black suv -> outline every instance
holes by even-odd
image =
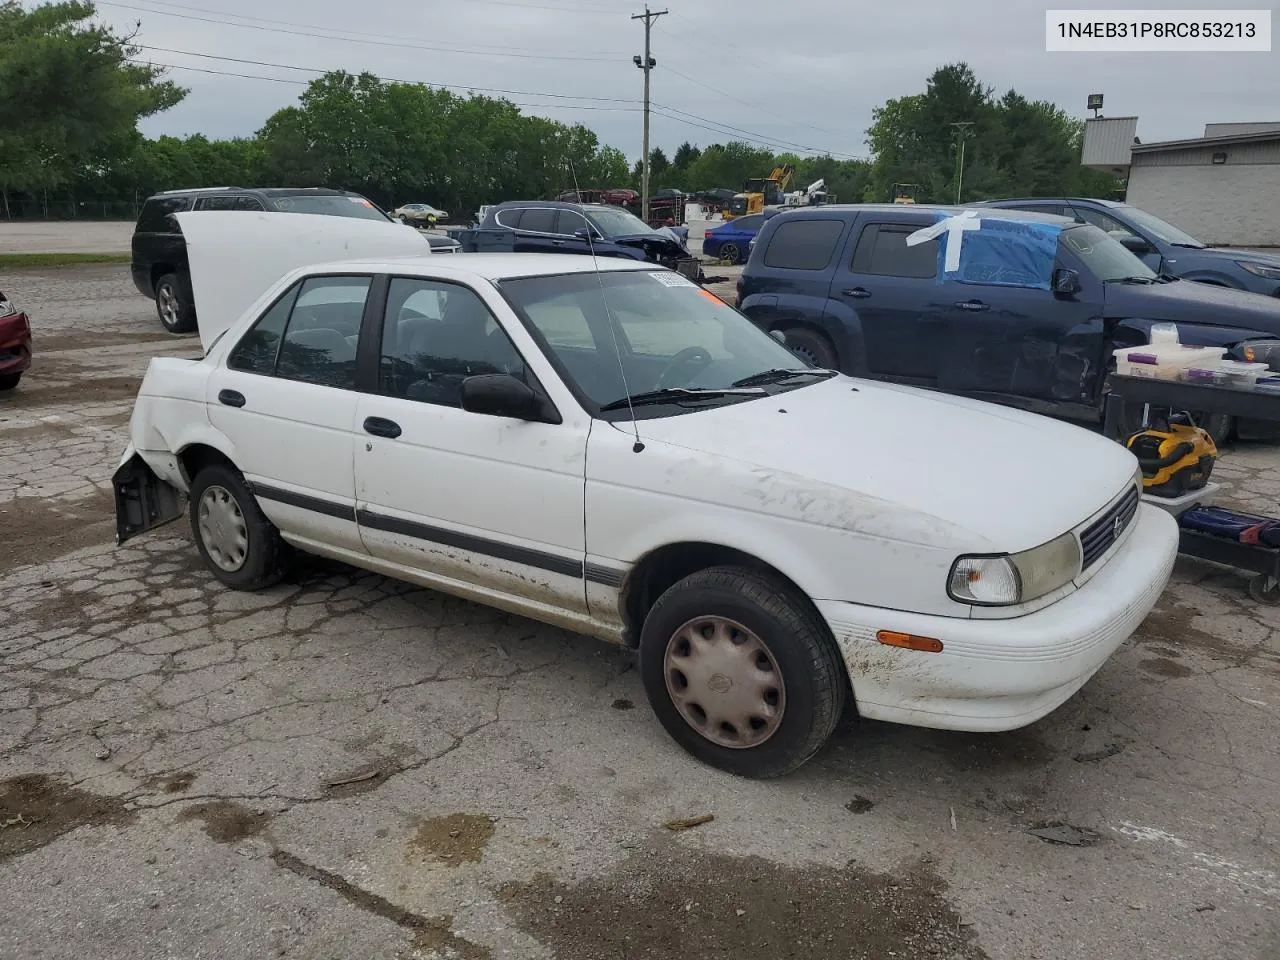
[[[155,300],[160,323],[171,333],[195,331],[197,323],[188,271],[186,245],[174,214],[189,211],[234,211],[300,213],[395,221],[370,201],[357,193],[323,188],[273,188],[247,189],[235,187],[221,187],[168,191],[151,196],[143,205],[132,239],[132,274],[135,285],[142,294]],[[447,237],[422,233],[434,252],[457,252],[457,242]]]

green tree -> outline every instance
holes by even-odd
[[[163,78],[163,69],[132,61],[139,51],[126,36],[118,36],[92,21],[96,8],[89,2],[49,3],[27,10],[16,0],[0,3],[0,187],[7,207],[9,191],[35,192],[58,188],[80,178],[100,176],[109,166],[123,161],[136,144],[136,121],[180,102],[186,91]]]

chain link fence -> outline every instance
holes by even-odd
[[[56,199],[24,194],[20,195],[9,194],[0,204],[0,222],[89,220],[136,221],[140,206],[145,196],[134,201]]]

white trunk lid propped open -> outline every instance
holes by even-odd
[[[192,288],[202,346],[206,351],[219,334],[238,320],[267,290],[291,270],[313,264],[371,258],[427,256],[432,248],[413,228],[388,221],[311,214],[211,211],[176,214],[187,248]]]

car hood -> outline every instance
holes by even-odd
[[[686,248],[676,235],[656,230],[651,232],[625,235],[617,235],[609,238],[611,242],[625,245],[658,246],[663,246],[685,252]]]
[[[1253,251],[1218,247],[1192,248],[1183,248],[1173,247],[1170,258],[1176,261],[1181,257],[1234,263],[1241,262],[1259,263],[1280,270],[1280,256]]]
[[[1138,318],[1250,330],[1280,335],[1280,300],[1253,293],[1207,284],[1181,280],[1163,283],[1143,284],[1108,283],[1105,287],[1106,314],[1118,318]]]
[[[1081,427],[1000,406],[918,389],[837,376],[828,381],[770,397],[638,423],[641,438],[679,446],[707,458],[737,461],[758,488],[760,509],[892,540],[936,546],[959,544],[967,551],[1015,552],[1045,543],[1092,517],[1133,482],[1137,461],[1124,447]]]
[[[414,228],[388,221],[311,214],[210,211],[176,214],[186,245],[200,341],[205,350],[273,285],[293,269],[314,264],[362,258],[429,255],[431,248]]]

